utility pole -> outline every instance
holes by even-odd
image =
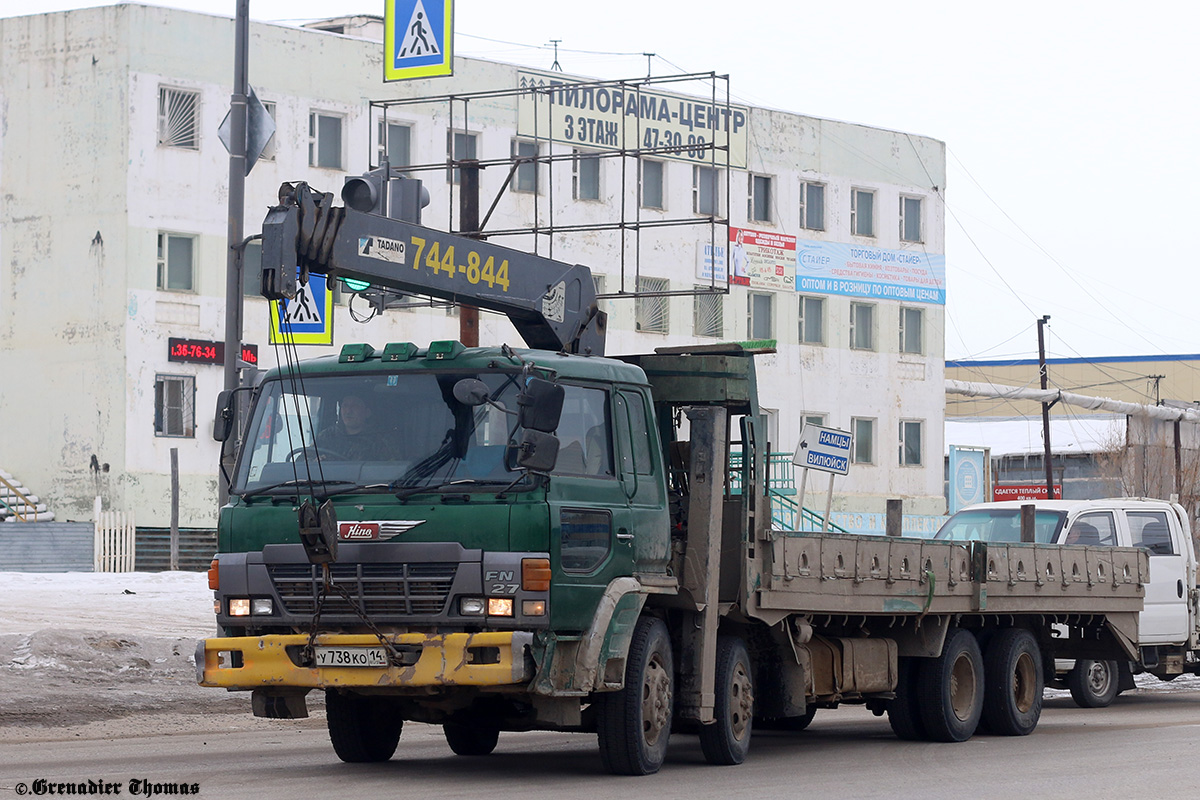
[[[235,23],[234,80],[230,112],[230,149],[225,326],[224,390],[236,389],[238,384],[237,364],[241,354],[242,316],[242,293],[241,280],[245,177],[246,173],[248,68],[248,24],[249,0],[237,0]],[[234,457],[233,445],[237,437],[232,435],[222,444],[221,461],[225,474],[232,474]],[[224,480],[219,480],[219,507],[228,502],[228,492]]]
[[[1046,483],[1049,501],[1055,499],[1051,452],[1049,413],[1050,408],[1053,404],[1042,401],[1042,414],[1044,449],[1044,456]],[[1038,322],[1038,338],[1040,387],[1044,390],[1048,388],[1048,378],[1045,354],[1044,335],[1044,327],[1050,319],[1050,315],[1044,315]]]
[[[479,238],[480,165],[476,159],[460,162],[459,170],[460,176],[460,232],[466,237]],[[460,342],[467,347],[479,347],[479,309],[473,305],[459,304],[459,312]]]

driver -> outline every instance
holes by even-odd
[[[330,458],[341,460],[369,460],[375,456],[379,443],[378,435],[370,423],[372,412],[370,407],[359,395],[349,394],[342,398],[338,407],[338,421],[321,432],[317,437],[317,447],[326,450]]]

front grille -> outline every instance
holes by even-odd
[[[445,605],[459,565],[452,562],[331,565],[331,581],[342,588],[368,616],[372,618],[440,614]],[[268,572],[285,611],[292,614],[311,615],[315,613],[322,580],[320,566],[304,564],[268,564]],[[331,590],[327,595],[322,611],[322,615],[358,617],[355,611],[339,591]]]

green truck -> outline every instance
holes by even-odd
[[[804,729],[817,709],[865,703],[904,738],[955,742],[970,738],[981,724],[998,734],[1023,735],[1035,729],[1055,658],[1132,658],[1148,569],[1147,555],[1135,549],[934,541],[776,530],[772,527],[765,423],[757,402],[753,350],[737,344],[664,349],[650,355],[603,356],[604,325],[588,270],[356,208],[300,184],[286,188],[264,224],[264,294],[276,300],[294,293],[295,268],[507,312],[530,348],[466,347],[455,341],[344,345],[338,355],[286,364],[265,374],[248,405],[229,392],[218,401],[216,436],[240,442],[210,578],[221,636],[199,641],[195,660],[200,684],[250,692],[253,714],[276,718],[306,717],[308,693],[322,690],[333,750],[345,762],[384,761],[395,753],[405,720],[440,724],[455,754],[490,754],[501,731],[554,730],[596,732],[604,765],[615,774],[650,774],[661,768],[671,732],[695,734],[710,764],[742,763],[756,727]]]

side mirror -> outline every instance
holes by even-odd
[[[530,378],[517,399],[519,410],[519,425],[525,429],[545,433],[553,433],[557,428],[561,417],[565,391],[561,386],[539,378]]]
[[[213,436],[214,440],[220,442],[226,442],[236,430],[237,416],[236,390],[223,390],[218,394],[214,419]]]
[[[470,378],[464,378],[455,383],[452,390],[454,398],[461,404],[472,407],[482,405],[490,400],[490,392],[486,384],[481,380]]]
[[[532,429],[525,429],[517,445],[517,466],[529,472],[541,474],[546,474],[553,470],[556,463],[560,443],[558,438],[551,434]]]

